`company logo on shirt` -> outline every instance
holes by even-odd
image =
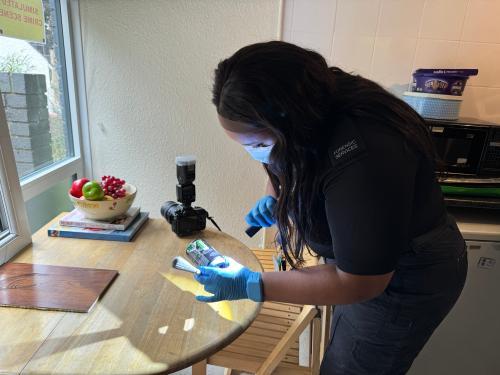
[[[352,139],[346,143],[335,150],[333,151],[333,155],[336,160],[338,160],[345,156],[353,151],[357,150],[359,147],[358,143],[356,139]]]

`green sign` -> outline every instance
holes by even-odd
[[[45,43],[45,30],[42,0],[0,0],[0,36],[5,36],[40,43]]]

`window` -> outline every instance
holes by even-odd
[[[54,0],[43,0],[45,24],[45,44],[32,43],[22,40],[2,37],[0,41],[0,77],[6,112],[18,173],[21,179],[37,172],[51,165],[74,156],[74,152],[66,72],[65,64],[64,43],[62,32],[62,21],[59,4]]]
[[[21,249],[31,242],[29,231],[27,218],[19,181],[16,170],[13,151],[7,127],[5,113],[2,101],[0,99],[0,264],[5,262]]]
[[[81,40],[80,35],[78,1],[74,0],[43,0],[45,28],[45,43],[36,43],[0,36],[0,89],[5,107],[5,115],[13,153],[13,161],[20,183],[23,201],[30,207],[41,208],[35,213],[30,214],[30,225],[33,232],[59,212],[70,208],[67,196],[59,193],[64,185],[69,186],[71,179],[85,175],[91,176],[88,131],[86,124],[86,111],[83,64],[74,65],[74,60],[82,62]],[[6,225],[6,220],[0,211],[1,229]],[[51,206],[50,210],[40,209],[47,206]],[[53,201],[45,202],[49,196]]]
[[[4,101],[7,121],[16,163],[25,202],[40,195],[48,189],[71,176],[84,174],[84,163],[81,150],[87,146],[87,142],[83,142],[79,118],[77,117],[78,109],[86,111],[81,101],[77,100],[75,78],[80,72],[74,69],[72,45],[80,47],[79,28],[78,3],[65,0],[43,0],[45,24],[45,43],[41,44],[0,36],[0,88]],[[70,29],[70,14],[76,23],[75,32]]]
[[[0,241],[8,236],[9,233],[8,228],[6,216],[6,213],[3,201],[3,198],[0,194]],[[0,184],[1,186],[1,182],[0,180]]]

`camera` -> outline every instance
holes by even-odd
[[[206,225],[206,220],[208,217],[208,212],[200,207],[195,207],[185,206],[176,202],[168,201],[161,206],[161,213],[171,225],[173,231],[180,237],[189,235],[195,232],[205,229]]]
[[[191,205],[196,199],[195,185],[192,183],[195,179],[195,174],[196,158],[193,156],[179,156],[175,158],[178,183],[176,187],[177,202],[169,201],[165,202],[161,207],[160,211],[162,216],[170,223],[173,231],[180,237],[191,235],[195,232],[206,229],[206,220],[209,219],[220,230],[218,226],[205,209]]]

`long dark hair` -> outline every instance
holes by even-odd
[[[213,101],[219,115],[230,120],[243,122],[258,129],[267,128],[277,138],[270,157],[270,164],[264,165],[273,186],[278,195],[275,214],[284,253],[290,264],[295,267],[303,262],[302,254],[313,225],[310,213],[320,190],[321,163],[328,140],[325,136],[336,122],[345,116],[381,123],[396,129],[417,149],[432,162],[435,156],[432,140],[422,118],[405,103],[375,83],[362,77],[349,74],[336,67],[329,68],[325,60],[320,54],[285,42],[273,41],[246,46],[230,57],[220,62],[216,70],[213,88]]]

